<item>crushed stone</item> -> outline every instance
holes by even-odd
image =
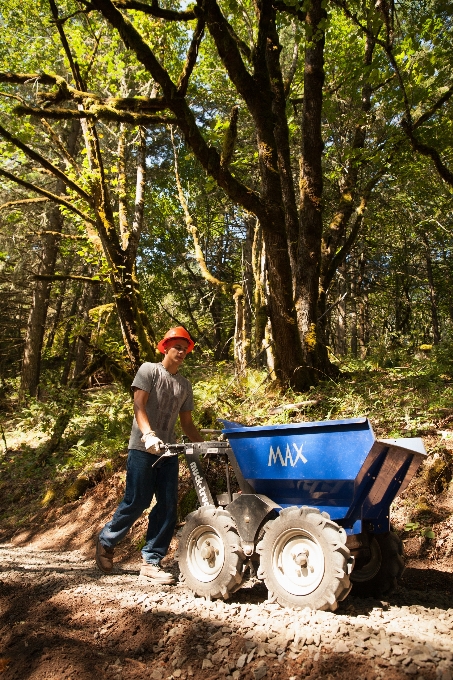
[[[197,599],[182,583],[175,586],[153,586],[145,579],[138,577],[139,566],[117,567],[111,575],[102,575],[82,551],[39,550],[2,544],[0,548],[0,667],[4,680],[28,678],[32,680],[103,678],[170,680],[174,678],[212,680],[255,680],[266,679],[291,680],[331,678],[371,680],[375,678],[429,680],[453,680],[453,603],[447,593],[436,590],[417,591],[400,588],[389,602],[349,597],[335,613],[309,610],[295,611],[268,601],[262,585],[240,589],[228,601]]]

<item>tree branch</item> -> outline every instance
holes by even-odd
[[[81,217],[85,221],[92,225],[96,224],[95,220],[79,210],[74,206],[63,198],[52,193],[14,175],[1,168],[0,169],[0,175],[1,175],[25,188],[41,195],[65,207]]]
[[[429,120],[453,95],[453,84],[438,100],[434,105],[418,118],[414,124],[410,119],[403,118],[400,124],[410,142],[413,149],[418,152],[432,159],[439,174],[450,186],[453,186],[453,174],[443,162],[437,150],[433,147],[420,142],[415,135],[413,131]]]
[[[91,283],[95,284],[99,284],[102,280],[107,281],[109,280],[108,277],[102,277],[96,278],[79,275],[60,274],[46,275],[34,274],[33,278],[37,280],[54,281],[67,280],[71,280],[82,281]]]
[[[338,250],[344,239],[348,223],[353,212],[354,196],[357,186],[359,174],[359,168],[364,164],[364,158],[362,154],[365,145],[367,130],[366,124],[371,105],[372,88],[366,76],[364,76],[361,92],[361,110],[363,114],[362,120],[357,122],[351,147],[352,153],[347,161],[345,171],[339,182],[340,193],[339,204],[330,222],[327,234],[322,240],[322,250],[321,279],[330,265],[331,259]],[[365,44],[363,64],[365,68],[371,66],[375,48],[375,41],[367,35],[365,40]]]
[[[210,283],[225,289],[227,284],[221,281],[211,274],[207,266],[204,255],[199,243],[198,230],[190,214],[187,202],[185,198],[180,179],[179,173],[177,152],[174,142],[173,130],[170,129],[171,135],[171,139],[174,155],[174,168],[179,200],[184,213],[185,221],[187,230],[191,236],[193,241],[196,259],[200,268],[203,278]]]
[[[299,44],[295,40],[291,65],[288,71],[288,73],[284,81],[284,90],[285,98],[287,99],[289,95],[291,86],[297,69],[298,60],[299,52]]]
[[[7,98],[14,99],[20,102],[21,104],[25,104],[25,102],[23,98],[17,95],[13,95],[13,94],[0,91],[0,96],[6,97]]]
[[[72,87],[61,77],[48,74],[30,74],[10,73],[0,72],[0,82],[4,82],[12,84],[25,84],[38,81],[51,85],[57,85],[59,89],[55,92],[42,92],[37,95],[39,100],[49,104],[56,104],[66,101],[73,101],[78,103],[82,103],[89,99],[89,103],[96,102],[114,109],[125,110],[129,110],[134,112],[159,111],[165,110],[169,106],[163,97],[130,97],[126,98],[116,97],[110,97],[104,98],[92,92],[82,91]]]
[[[207,144],[198,127],[195,117],[185,99],[178,95],[176,86],[135,27],[113,4],[110,0],[93,0],[93,4],[119,33],[128,48],[133,50],[138,60],[148,70],[155,82],[159,83],[162,90],[169,109],[176,115],[179,128],[181,129],[188,144],[203,167],[227,193],[231,199],[258,216],[263,216],[264,207],[261,201],[259,194],[239,181],[227,170],[221,168],[220,155],[214,148]],[[248,73],[249,83],[253,87],[253,80]],[[238,47],[234,46],[236,53]]]
[[[66,35],[64,31],[62,22],[60,21],[58,9],[55,0],[48,0],[54,21],[57,27],[61,42],[70,65],[73,77],[79,90],[83,91],[85,89],[78,63],[74,60]]]
[[[108,186],[106,182],[104,167],[97,130],[93,121],[84,117],[81,122],[90,170],[96,178],[93,184],[93,206],[96,210],[97,220],[97,228],[105,251],[113,261],[119,249],[119,243],[114,222],[113,210],[110,200]],[[84,92],[86,88],[81,75],[79,67],[73,56],[62,24],[58,23],[59,15],[55,0],[48,0],[52,11],[52,15],[56,22],[61,42],[70,65],[73,77],[79,91]]]
[[[129,238],[129,231],[127,213],[128,213],[127,206],[126,166],[126,130],[124,124],[122,123],[119,130],[117,159],[118,171],[117,177],[118,183],[118,216],[121,241],[123,250],[126,250]]]
[[[47,201],[51,199],[42,197],[38,198],[20,199],[11,201],[4,204],[0,206],[0,210],[9,208],[14,207],[18,205],[23,205],[39,203]]]
[[[378,38],[376,34],[367,26],[363,25],[358,18],[347,6],[347,0],[333,0],[333,3],[344,10],[345,15],[363,31],[367,35],[383,48],[398,80],[400,87],[404,103],[404,108],[407,119],[411,122],[411,110],[407,94],[401,74],[393,53],[393,44],[388,31],[388,41],[385,41]]]
[[[386,168],[382,168],[367,184],[363,192],[360,203],[355,212],[355,218],[350,232],[341,248],[337,252],[332,259],[326,272],[323,281],[325,290],[327,290],[337,270],[349,253],[359,233],[363,220],[364,214],[366,209],[373,189],[386,172]]]
[[[442,161],[438,152],[435,148],[420,142],[415,136],[411,125],[405,118],[401,122],[401,126],[408,137],[410,141],[412,148],[422,154],[431,158],[440,176],[451,186],[453,186],[453,174]]]
[[[200,18],[197,23],[187,55],[186,61],[179,79],[177,87],[178,94],[182,96],[186,95],[189,80],[197,60],[199,47],[204,34],[205,22],[204,18]]]
[[[225,134],[222,146],[221,159],[221,165],[223,168],[227,168],[232,160],[237,139],[238,127],[238,120],[239,108],[238,106],[234,106],[231,111],[229,124]]]
[[[115,0],[114,5],[120,9],[127,9],[140,11],[158,18],[162,18],[171,21],[189,21],[195,19],[199,16],[199,9],[197,12],[197,8],[180,12],[159,7],[159,6],[156,0],[152,1],[151,5],[137,0]]]
[[[133,125],[141,125],[146,126],[177,123],[176,119],[170,117],[147,114],[137,114],[126,111],[123,111],[104,106],[93,105],[89,110],[83,109],[78,110],[61,108],[43,109],[26,106],[18,106],[14,108],[14,113],[21,115],[29,115],[46,119],[54,120],[85,119],[94,121],[101,120],[123,123],[129,123]]]
[[[58,23],[63,24],[70,19],[81,14],[87,14],[90,10],[91,9],[87,9],[83,10],[78,10],[70,14],[63,17],[57,19],[57,20],[53,19],[53,23],[57,24]]]
[[[60,150],[60,152],[66,160],[67,164],[71,166],[80,174],[81,170],[76,161],[61,141],[59,137],[55,132],[49,123],[44,119],[45,118],[41,119],[41,123],[54,143],[56,147]]]
[[[256,85],[253,78],[246,68],[241,56],[239,46],[234,31],[225,17],[215,0],[205,0],[204,5],[206,20],[209,30],[215,42],[219,55],[228,74],[238,91],[244,98],[246,102],[250,102],[251,95],[255,103],[256,95]]]
[[[102,106],[106,106],[112,109],[125,110],[138,113],[150,111],[162,111],[168,108],[167,102],[162,97],[110,97],[104,98],[90,92],[83,92],[71,87],[65,82],[60,84],[57,92],[47,92],[38,94],[38,100],[44,102],[45,107],[52,105],[58,104],[64,101],[72,101],[90,107],[97,104]]]
[[[88,236],[80,235],[75,235],[49,230],[44,230],[40,231],[31,231],[27,233],[38,236],[45,235],[50,235],[54,236],[58,238],[73,240],[82,241],[86,241],[90,240]],[[46,200],[44,199],[29,199],[32,200]]]
[[[412,126],[412,130],[416,129],[421,125],[426,122],[452,97],[453,93],[453,85],[451,85],[449,89],[435,102],[433,106],[418,118],[416,122],[414,122]]]
[[[231,36],[237,45],[239,50],[249,62],[252,58],[252,51],[248,45],[240,38],[234,30],[232,26],[228,22],[228,30]]]
[[[12,135],[4,128],[0,124],[0,135],[2,136],[15,146],[24,152],[28,157],[37,162],[43,167],[51,172],[55,176],[62,180],[66,186],[74,191],[92,206],[92,198],[77,184],[72,180],[63,172],[40,154],[29,147],[20,140]]]
[[[129,240],[132,251],[136,252],[138,243],[143,227],[143,222],[145,199],[146,177],[146,138],[144,133],[144,129],[140,126],[139,131],[139,146],[137,154],[136,186],[135,199],[135,206],[132,230]]]
[[[182,325],[183,322],[181,321],[169,312],[160,301],[159,299],[158,302],[158,303],[166,314],[174,321],[179,325]]]
[[[298,18],[301,22],[305,22],[306,15],[306,11],[302,10],[295,6],[288,5],[282,0],[273,0],[272,4],[274,8],[280,12],[289,14],[294,16]]]
[[[48,85],[56,85],[61,79],[60,77],[50,74],[41,73],[27,74],[4,72],[0,72],[0,82],[3,82],[11,84],[25,84],[34,83],[38,81],[43,84]]]

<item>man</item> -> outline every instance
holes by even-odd
[[[159,457],[161,453],[159,446],[163,443],[175,443],[174,426],[179,415],[182,430],[192,442],[199,442],[203,440],[192,420],[193,394],[190,382],[178,372],[187,354],[193,350],[194,343],[189,334],[183,327],[177,327],[169,330],[156,347],[165,355],[161,363],[144,363],[139,369],[132,384],[134,392],[134,418],[129,444],[125,495],[112,518],[104,527],[98,536],[96,548],[96,564],[103,573],[111,573],[113,566],[114,548],[150,504],[155,494],[156,503],[149,515],[146,542],[142,550],[143,562],[140,575],[147,577],[156,584],[175,584],[174,577],[160,568],[160,562],[167,552],[177,520],[178,456]]]

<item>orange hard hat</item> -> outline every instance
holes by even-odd
[[[179,327],[171,328],[165,335],[163,339],[158,343],[157,348],[161,353],[165,353],[165,345],[168,340],[175,339],[182,339],[186,340],[189,344],[187,352],[191,352],[193,349],[195,344],[187,330],[183,327]]]

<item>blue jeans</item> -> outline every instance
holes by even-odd
[[[178,463],[178,457],[174,456],[162,459],[153,469],[152,465],[157,460],[154,455],[135,449],[130,449],[128,454],[125,495],[112,518],[104,527],[99,535],[100,543],[109,548],[114,548],[124,537],[133,524],[150,505],[154,494],[156,498],[156,503],[149,514],[146,538],[146,543],[142,550],[142,554],[145,562],[157,565],[166,554],[173,534],[177,519]]]

